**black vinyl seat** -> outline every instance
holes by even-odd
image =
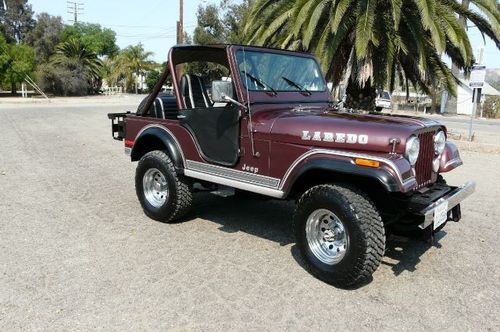
[[[158,118],[163,119],[177,119],[179,112],[177,105],[176,97],[166,93],[159,93],[157,97],[154,101],[149,110],[149,116]],[[143,108],[149,97],[145,97],[140,104],[137,112],[141,113]]]
[[[157,117],[167,119],[176,119],[179,114],[179,110],[177,104],[176,97],[169,94],[160,93],[156,99],[154,104],[156,111]]]
[[[209,97],[203,80],[200,76],[192,74],[186,74],[181,77],[180,84],[180,90],[181,90],[183,99],[187,109],[198,108],[206,108],[213,107],[213,104]]]

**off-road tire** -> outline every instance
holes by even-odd
[[[179,220],[189,212],[193,200],[191,187],[187,178],[176,173],[173,163],[166,152],[157,150],[145,154],[140,160],[137,167],[135,179],[136,193],[142,207],[146,215],[155,220],[163,222],[173,222]],[[155,168],[163,174],[167,183],[169,194],[163,205],[156,207],[150,204],[146,198],[143,187],[143,177],[150,168]]]
[[[350,288],[365,283],[370,280],[371,276],[380,264],[385,251],[385,234],[383,222],[372,201],[362,191],[347,185],[335,184],[337,185],[320,185],[313,187],[305,192],[298,201],[293,220],[293,226],[297,244],[308,270],[319,279],[340,288]],[[306,236],[306,225],[308,217],[317,209],[326,209],[332,211],[342,222],[347,231],[349,244],[344,256],[341,261],[333,265],[326,264],[319,260],[310,249]]]

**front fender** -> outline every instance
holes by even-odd
[[[352,160],[346,159],[318,158],[309,161],[297,167],[285,184],[283,188],[286,196],[290,193],[291,189],[298,179],[309,171],[326,171],[338,174],[351,175],[371,179],[376,181],[388,192],[396,192],[401,191],[399,182],[397,180],[394,175],[384,168],[374,168],[359,166],[353,163]]]
[[[463,162],[460,156],[458,148],[454,143],[450,142],[446,142],[445,148],[441,156],[440,161],[440,165],[439,172],[442,173],[448,172],[454,169],[463,164]]]

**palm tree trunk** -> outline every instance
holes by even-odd
[[[351,108],[357,110],[361,110],[372,111],[375,109],[376,89],[372,85],[370,80],[366,82],[362,88],[359,84],[359,82],[351,77],[349,80],[346,90],[346,107]]]
[[[138,94],[138,86],[139,74],[139,70],[137,67],[136,71],[135,84],[135,94]]]
[[[431,112],[433,113],[437,113],[437,92],[434,88],[431,93]]]

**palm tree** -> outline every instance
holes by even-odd
[[[135,93],[138,93],[137,81],[134,78],[134,73],[137,78],[140,74],[145,72],[154,68],[154,63],[148,59],[154,54],[154,53],[145,51],[143,45],[140,43],[134,46],[129,46],[121,51],[119,55],[116,57],[113,69],[113,73],[112,77],[117,77],[121,76],[125,78],[127,87],[129,87],[130,82],[135,81]]]
[[[257,0],[245,24],[244,32],[248,42],[257,44],[313,52],[319,59],[328,79],[337,84],[345,77],[348,81],[347,95],[352,107],[354,99],[359,99],[359,95],[370,95],[369,109],[373,101],[375,88],[392,90],[398,82],[408,90],[409,84],[428,92],[442,85],[454,94],[457,80],[443,60],[443,54],[447,55],[455,65],[467,74],[474,63],[473,52],[464,26],[460,24],[457,14],[470,21],[484,34],[493,40],[499,48],[500,16],[495,0],[470,0],[481,12],[472,11],[454,0]]]
[[[102,62],[95,53],[90,50],[88,46],[79,39],[73,38],[62,43],[57,46],[55,55],[51,59],[51,64],[64,66],[71,70],[72,69],[81,69],[86,74],[86,78],[90,81],[95,81],[99,80],[102,67]]]

